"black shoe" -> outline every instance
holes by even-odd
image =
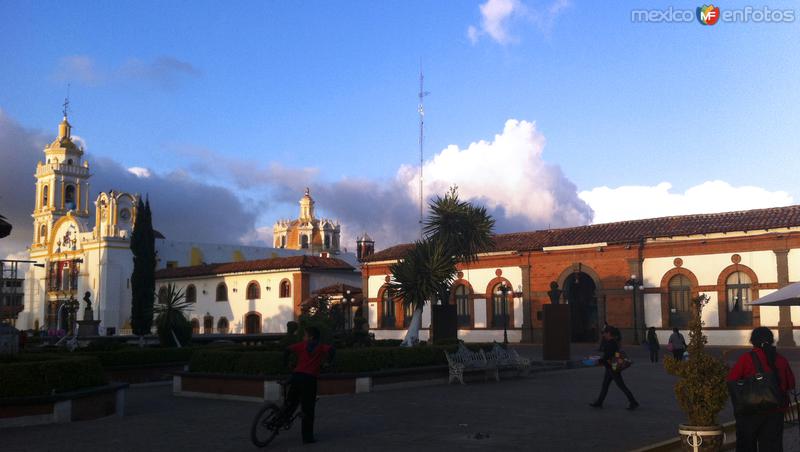
[[[597,408],[602,408],[602,403],[598,402],[593,402],[589,404],[590,407]]]
[[[635,402],[632,402],[628,405],[627,410],[633,411],[639,407],[639,403],[634,401]]]

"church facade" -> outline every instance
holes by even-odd
[[[131,303],[130,278],[133,266],[130,238],[137,213],[138,195],[114,190],[102,192],[94,199],[90,199],[90,163],[83,159],[84,151],[72,138],[72,127],[65,114],[59,126],[57,138],[44,148],[44,159],[35,167],[36,191],[33,212],[34,234],[30,248],[30,260],[36,261],[25,274],[23,308],[14,324],[21,329],[66,330],[65,301],[75,298],[80,301],[89,292],[95,319],[100,321],[100,334],[125,334],[130,327]],[[310,250],[185,242],[167,239],[156,233],[157,268],[175,268],[215,262],[241,262],[249,260],[309,254]],[[355,264],[355,256],[351,253],[341,256]],[[338,228],[333,243],[338,249]],[[309,212],[313,217],[313,203]]]
[[[460,338],[472,341],[502,340],[505,327],[510,341],[541,341],[543,305],[556,301],[570,305],[572,341],[595,342],[604,322],[620,327],[627,341],[644,336],[645,327],[655,327],[663,343],[673,328],[686,329],[691,298],[703,293],[710,298],[702,314],[710,344],[745,345],[754,326],[774,327],[780,344],[800,344],[800,307],[752,307],[747,303],[800,279],[800,206],[783,207],[735,212],[669,217],[558,229],[496,235],[494,249],[481,254],[477,263],[460,267],[448,302],[457,306]],[[398,260],[411,245],[405,244],[385,249],[366,258],[362,266],[363,288],[369,303],[369,322],[377,337],[402,337],[410,310],[399,300],[390,299],[386,286],[391,277],[388,267]],[[427,308],[423,317],[423,328],[430,325]]]
[[[315,213],[315,202],[310,194],[308,187],[299,202],[300,206],[300,214],[298,218],[293,220],[279,220],[273,227],[274,248],[310,251],[313,254],[325,253],[335,255],[340,253],[340,238],[341,228],[338,222],[324,218],[316,218]]]

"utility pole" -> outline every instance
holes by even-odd
[[[420,159],[419,174],[419,216],[420,238],[423,234],[423,211],[424,207],[423,184],[423,154],[424,132],[424,97],[431,93],[424,91],[424,77],[421,65],[420,63],[420,73],[419,82],[420,84],[418,96],[419,102],[418,106],[419,122],[419,155]]]

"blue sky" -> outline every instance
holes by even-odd
[[[575,185],[566,204],[597,188],[654,187],[666,181],[676,204],[693,204],[685,191],[711,181],[723,181],[731,187],[703,193],[702,197],[743,198],[741,186],[757,186],[741,208],[800,201],[796,164],[800,130],[800,23],[763,24],[631,23],[631,8],[697,8],[699,2],[621,2],[494,0],[489,1],[207,2],[2,2],[0,8],[4,26],[0,57],[5,63],[0,75],[0,110],[23,129],[54,134],[69,82],[72,124],[92,156],[109,158],[124,167],[144,167],[159,175],[177,171],[201,182],[226,187],[255,212],[254,228],[268,227],[279,217],[295,216],[300,182],[323,188],[342,182],[394,190],[400,166],[418,164],[416,99],[420,61],[426,78],[426,159],[432,158],[450,144],[461,150],[481,140],[492,142],[510,118],[535,123],[535,135],[544,139],[537,164],[549,170],[525,172]],[[553,217],[554,224],[619,218],[619,213],[600,212],[623,199],[639,206],[653,201],[647,189],[589,195],[593,215]],[[511,175],[520,162],[495,160],[489,147],[473,167],[452,169],[471,176],[458,184],[479,177],[481,165],[506,168]],[[514,9],[496,24],[506,39],[497,39],[486,31],[486,9],[500,7],[503,3]],[[334,189],[319,208],[331,217],[356,218],[333,203],[341,198]],[[758,7],[794,9],[794,2],[726,2],[721,8]],[[520,211],[522,221],[507,221],[506,227],[536,228],[552,222]],[[377,212],[377,218],[352,220],[351,235],[358,229],[382,229],[378,223],[392,215]],[[241,172],[221,170],[220,159],[269,179],[242,183]],[[485,197],[497,213],[514,210],[497,194]],[[507,197],[522,197],[536,182],[529,181]],[[679,210],[644,209],[649,215],[687,213]],[[288,182],[278,180],[297,171],[307,175]],[[478,31],[477,39],[469,39],[470,25]],[[430,170],[447,180],[444,168]],[[713,209],[707,202],[695,209]]]

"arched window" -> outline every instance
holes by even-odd
[[[286,246],[286,236],[284,235],[282,235],[280,239],[280,248],[285,248]]]
[[[228,301],[228,293],[226,283],[222,282],[217,285],[216,290],[216,301]]]
[[[257,282],[253,281],[248,284],[246,291],[246,298],[249,300],[260,299],[260,287]]]
[[[75,185],[68,185],[65,187],[64,198],[64,205],[66,209],[75,209]]]
[[[213,316],[209,315],[205,315],[203,321],[203,333],[206,334],[211,334],[215,331],[213,331],[214,325],[214,320]]]
[[[40,230],[40,242],[42,242],[46,241],[47,237],[47,226],[45,225],[41,225]]]
[[[330,235],[326,234],[325,233],[324,240],[324,247],[325,249],[329,249],[330,247]]]
[[[301,248],[306,249],[309,247],[309,243],[308,236],[304,234],[302,234],[301,237]]]
[[[72,159],[68,159],[67,162],[67,164],[71,165],[73,164],[73,160]]]
[[[687,327],[691,312],[691,284],[689,278],[681,273],[671,278],[668,285],[669,299],[669,308],[670,326],[675,327]]]
[[[457,311],[457,322],[458,326],[472,326],[472,322],[470,312],[470,304],[468,287],[465,284],[461,284],[455,287],[455,299]]]
[[[405,327],[407,328],[410,324],[413,317],[414,311],[415,310],[413,304],[409,303],[405,303],[403,304],[404,310],[404,320],[403,322]]]
[[[42,191],[42,202],[41,207],[44,208],[48,206],[49,196],[49,185],[44,185]]]
[[[218,321],[217,326],[217,330],[218,334],[228,334],[229,324],[228,326],[228,321],[226,317],[221,317]]]
[[[752,326],[752,307],[748,304],[751,300],[752,295],[751,290],[752,282],[749,276],[745,272],[737,271],[728,276],[726,283],[727,309],[728,307],[727,319],[728,326]]]
[[[505,326],[511,326],[506,323],[506,320],[510,313],[510,306],[509,304],[513,302],[512,300],[513,294],[511,290],[507,290],[505,294],[500,290],[502,283],[497,283],[492,289],[492,326],[496,328],[502,328]]]
[[[192,334],[197,336],[200,332],[200,327],[199,320],[196,318],[191,319]]]
[[[261,334],[261,317],[258,313],[250,312],[245,317],[245,334]]]
[[[385,328],[395,328],[395,305],[394,300],[391,299],[389,295],[389,290],[384,290],[382,294],[382,318],[381,325]]]
[[[185,293],[185,299],[187,303],[196,303],[197,296],[196,291],[196,287],[191,284],[187,286]]]
[[[282,298],[287,298],[291,296],[291,284],[288,280],[284,280],[280,282],[279,291],[279,297]]]
[[[163,304],[167,302],[168,295],[168,291],[166,287],[162,285],[159,289],[158,294],[158,303]]]

